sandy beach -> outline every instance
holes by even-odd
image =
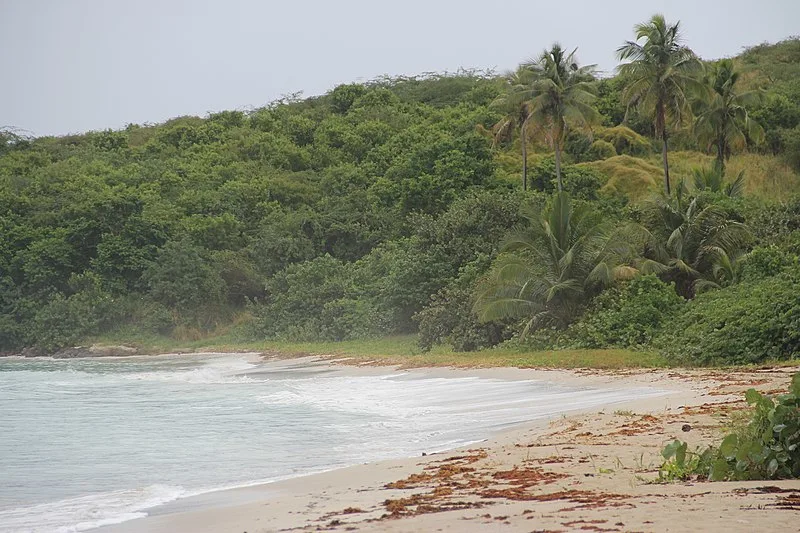
[[[661,370],[593,371],[532,370],[511,368],[459,370],[434,368],[415,370],[440,375],[462,373],[507,379],[529,379],[585,387],[652,387],[667,390],[670,394],[532,422],[463,449],[361,465],[262,485],[201,495],[149,510],[148,517],[93,530],[104,533],[132,533],[318,531],[712,531],[796,530],[800,519],[800,481],[655,483],[663,446],[677,437],[688,442],[691,449],[717,441],[731,422],[746,408],[742,392],[752,387],[765,392],[784,392],[796,368],[777,368],[737,372],[721,370]]]

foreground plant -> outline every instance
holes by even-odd
[[[752,419],[744,429],[727,435],[718,447],[710,447],[701,452],[689,452],[687,443],[676,440],[666,446],[662,452],[665,461],[659,471],[659,481],[671,481],[695,478],[714,481],[800,478],[800,372],[793,376],[789,393],[775,397],[764,395],[751,388],[745,394],[746,401],[754,407]]]

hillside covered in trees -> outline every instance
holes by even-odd
[[[688,363],[748,362],[797,355],[800,342],[800,39],[756,46],[729,60],[701,61],[670,37],[669,26],[656,16],[620,47],[621,68],[614,78],[600,79],[569,50],[555,46],[512,73],[472,72],[381,79],[339,86],[319,98],[288,97],[250,112],[230,111],[79,135],[28,139],[6,130],[0,140],[0,353],[32,347],[45,354],[103,333],[160,334],[187,340],[231,331],[243,339],[334,340],[419,332],[422,348],[448,343],[458,350],[475,350],[510,340],[547,348],[615,346],[654,349]]]

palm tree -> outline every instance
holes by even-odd
[[[569,54],[557,43],[526,65],[531,70],[535,77],[530,89],[531,119],[540,129],[555,152],[556,172],[559,192],[563,191],[563,184],[561,172],[561,153],[566,136],[571,128],[577,128],[589,130],[591,125],[599,121],[600,115],[591,104],[595,98],[594,79],[595,65],[579,66],[575,55],[577,48]]]
[[[645,270],[659,273],[662,278],[676,283],[676,290],[686,298],[694,297],[697,280],[714,274],[715,265],[724,263],[726,257],[730,263],[742,254],[752,237],[746,225],[730,219],[726,211],[717,205],[711,204],[704,205],[699,197],[689,197],[685,186],[682,181],[674,198],[654,197],[643,206],[643,222],[651,234],[645,253],[649,261]]]
[[[717,289],[736,284],[741,281],[743,274],[743,263],[749,255],[743,248],[736,249],[730,254],[722,248],[716,247],[711,247],[706,250],[706,256],[710,263],[710,270],[701,278],[694,281],[693,288],[696,293]]]
[[[662,155],[664,170],[665,190],[668,197],[671,193],[668,158],[668,131],[671,125],[680,125],[691,113],[687,91],[698,90],[699,84],[695,76],[702,70],[702,65],[690,49],[682,45],[679,22],[669,26],[662,15],[654,15],[649,22],[635,25],[636,40],[628,42],[617,50],[619,60],[630,61],[618,67],[618,72],[628,81],[622,96],[629,106],[634,105],[642,112],[653,116],[655,134],[662,142]],[[643,39],[643,44],[638,43]]]
[[[764,136],[764,132],[760,125],[750,118],[746,106],[759,101],[760,93],[756,91],[738,92],[737,87],[739,75],[730,59],[722,59],[712,66],[706,78],[709,88],[708,97],[700,101],[702,111],[698,116],[694,126],[694,133],[700,143],[708,149],[716,148],[716,167],[724,177],[725,164],[733,149],[741,149],[747,146],[748,139],[756,143],[761,142]]]
[[[737,198],[742,196],[744,192],[744,170],[740,171],[736,178],[732,181],[726,184],[722,170],[716,165],[713,167],[695,168],[692,170],[693,180],[695,190],[708,191],[716,193],[721,193],[732,198]]]
[[[633,257],[634,240],[624,233],[625,228],[614,228],[586,204],[574,204],[567,192],[555,193],[547,206],[527,209],[525,215],[531,225],[510,235],[504,243],[501,254],[495,262],[487,277],[480,283],[475,310],[482,321],[524,317],[527,321],[523,332],[549,325],[565,327],[582,311],[590,297],[618,279],[630,279],[637,271],[628,265]]]
[[[530,69],[520,66],[516,71],[507,74],[504,78],[504,92],[492,102],[491,107],[499,110],[504,114],[503,118],[492,127],[493,142],[495,146],[500,142],[510,140],[518,128],[520,132],[520,140],[522,155],[522,172],[523,190],[527,190],[527,150],[528,132],[527,128],[530,117],[530,86],[532,79],[532,73]]]

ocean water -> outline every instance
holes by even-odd
[[[61,360],[0,358],[0,532],[77,532],[145,516],[148,509],[187,496],[292,477],[365,462],[443,450],[477,441],[516,424],[565,412],[665,393],[654,389],[576,389],[535,381],[512,381],[465,376],[435,377],[419,372],[355,372],[307,362],[263,362],[253,354],[205,355]]]

